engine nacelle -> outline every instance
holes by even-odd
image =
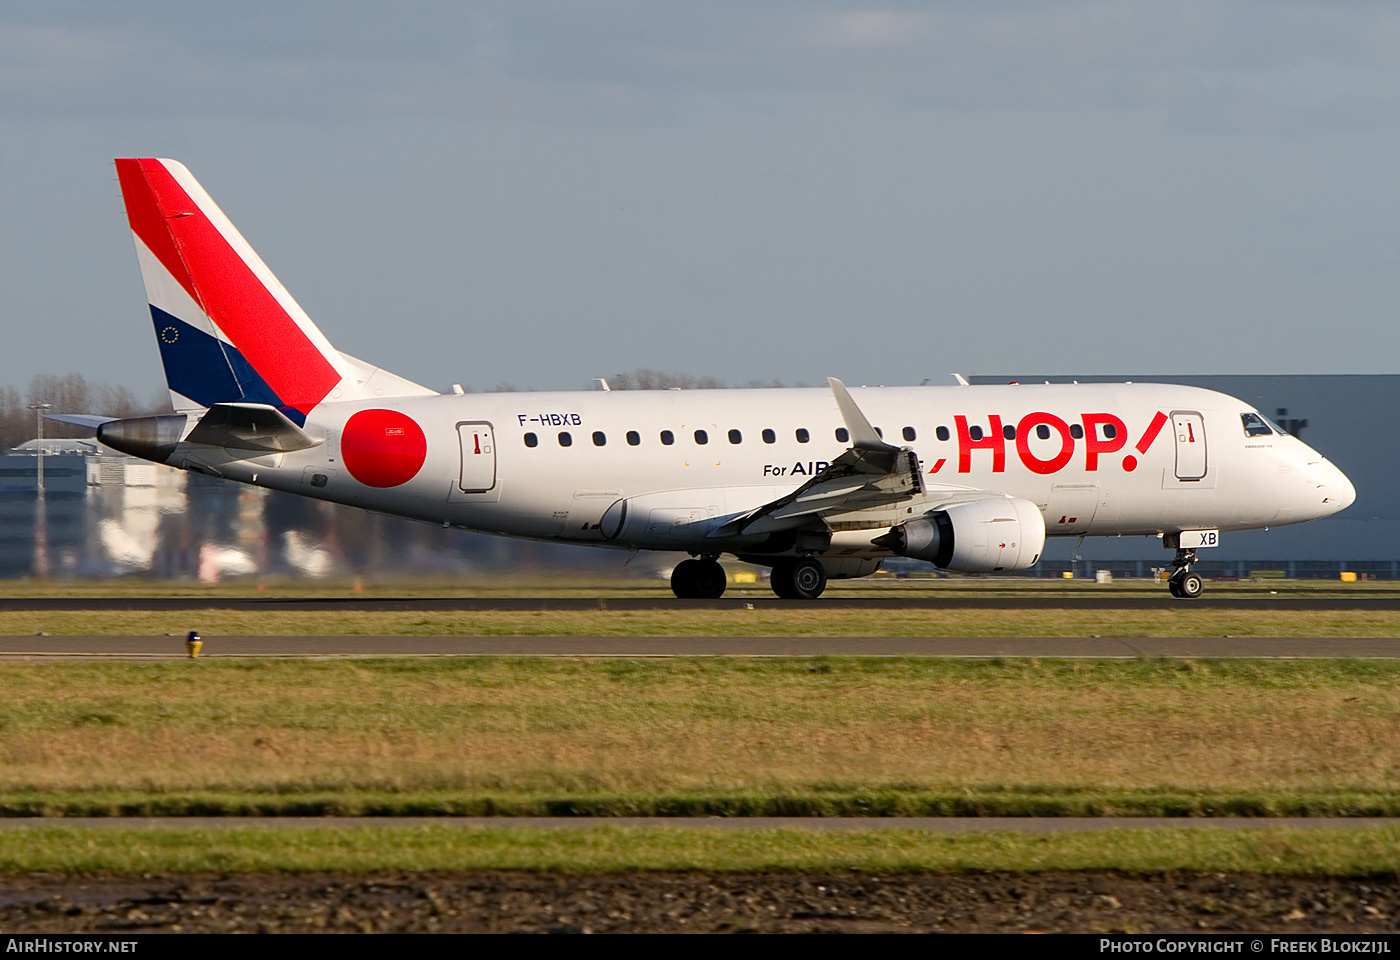
[[[928,561],[941,568],[960,572],[981,573],[1030,568],[1039,559],[1045,543],[1044,517],[1034,503],[1018,498],[989,498],[955,504],[897,526],[872,542],[898,555]]]
[[[103,444],[124,453],[159,463],[166,462],[184,435],[188,419],[185,413],[113,420],[103,423],[96,428],[96,437]]]

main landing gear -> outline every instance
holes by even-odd
[[[825,569],[819,560],[809,557],[779,560],[772,568],[770,583],[773,590],[778,597],[784,599],[800,599],[809,600],[818,598],[824,590],[827,582]]]
[[[671,577],[672,590],[676,597],[682,599],[718,599],[724,594],[727,584],[727,576],[721,565],[712,558],[683,560],[674,567]]]
[[[1196,550],[1178,548],[1172,565],[1174,569],[1169,579],[1169,589],[1172,596],[1179,599],[1195,599],[1200,597],[1203,591],[1203,582],[1201,576],[1189,572],[1191,564],[1196,561]]]
[[[826,570],[820,560],[810,557],[782,559],[773,564],[770,583],[775,594],[781,599],[811,600],[820,597],[827,584]],[[714,558],[693,558],[681,561],[674,568],[671,575],[671,586],[676,597],[682,599],[718,599],[724,594],[727,584],[726,572]]]

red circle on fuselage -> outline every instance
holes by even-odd
[[[368,486],[383,488],[401,485],[412,479],[422,467],[426,458],[426,437],[417,423],[408,416],[392,410],[373,409],[357,412],[346,422],[341,438],[341,452],[346,469],[358,481]]]

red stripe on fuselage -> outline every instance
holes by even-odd
[[[285,404],[306,414],[339,383],[339,374],[220,232],[159,160],[117,160],[117,166],[131,224],[135,233],[203,309]]]
[[[1159,410],[1136,445],[1136,448],[1140,454],[1146,454],[1148,449],[1155,440],[1160,431],[1169,418]]]

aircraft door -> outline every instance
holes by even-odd
[[[457,424],[461,454],[461,466],[458,487],[463,493],[482,493],[490,490],[496,485],[496,458],[492,423],[486,422],[463,422]]]
[[[1053,485],[1048,501],[1043,508],[1047,536],[1074,534],[1083,534],[1087,532],[1099,506],[1099,484],[1092,483],[1062,483]]]
[[[1174,411],[1171,416],[1175,440],[1175,477],[1182,481],[1199,481],[1205,477],[1208,468],[1206,444],[1203,417],[1200,413],[1187,411]]]

